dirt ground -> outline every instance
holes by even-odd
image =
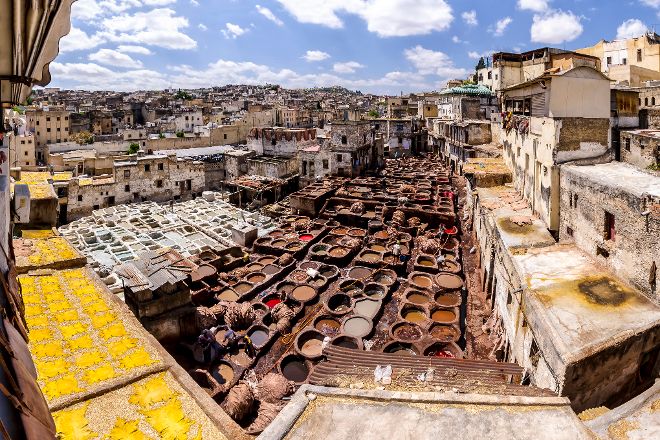
[[[461,243],[463,260],[463,266],[468,292],[468,298],[466,324],[466,348],[465,353],[467,359],[482,360],[495,360],[489,356],[493,348],[492,342],[482,328],[484,323],[490,315],[490,304],[483,289],[482,272],[480,265],[479,250],[475,236],[471,226],[471,216],[465,221],[465,209],[466,191],[465,178],[460,176],[453,176],[453,182],[459,194],[459,210],[458,215],[461,223],[462,237]],[[474,253],[469,252],[474,247]]]

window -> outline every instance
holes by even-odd
[[[302,175],[307,175],[307,161],[302,161]]]
[[[655,97],[652,97],[651,101],[651,105],[654,106],[656,105],[656,101]]]
[[[495,74],[495,80],[498,80],[498,74]]]
[[[47,132],[51,132],[51,128],[47,128]]]
[[[577,194],[573,194],[573,207],[576,208],[577,208],[578,199],[578,195]]]
[[[647,96],[645,99],[645,104],[643,105],[647,106],[649,105],[649,101]]]
[[[164,164],[162,163],[158,163],[158,165],[157,166],[159,171],[163,171],[164,169]]]
[[[568,236],[573,237],[574,233],[573,229],[571,227],[567,227],[566,230]]]
[[[492,79],[492,71],[489,71],[488,74],[488,78],[489,80]]]
[[[625,58],[622,59],[622,64],[625,65],[627,65],[627,59]]]
[[[163,186],[163,181],[161,180],[157,180],[156,183],[156,187],[158,188],[162,188]]]
[[[403,142],[403,138],[399,136],[398,139],[398,143],[400,146]]]
[[[144,166],[144,171],[146,172],[150,172],[150,166],[151,165],[147,164],[145,165]]]
[[[50,117],[47,117],[46,120],[48,122],[50,122]]]
[[[128,193],[129,191],[130,193],[130,185],[125,185],[124,191]]]
[[[78,195],[77,198],[78,201],[81,202],[83,201],[83,197],[82,195]]]
[[[128,179],[129,177],[130,179],[130,170],[124,170],[124,178]]]
[[[57,117],[56,120],[59,121],[62,119],[59,117]]]
[[[100,208],[100,206],[98,205],[93,205],[93,210],[99,210]]]
[[[605,210],[604,217],[604,236],[605,240],[615,240],[616,234],[615,223],[615,219],[614,215],[606,211]]]
[[[642,60],[642,49],[637,49],[637,62],[641,62]]]
[[[341,154],[337,154],[336,157],[337,162],[342,162],[343,157],[342,156]]]
[[[24,153],[25,156],[28,156],[28,152],[26,150]]]
[[[612,57],[607,57],[606,62],[606,63],[608,66],[612,64]]]
[[[223,134],[224,140],[227,140],[227,134],[225,134],[227,133]]]
[[[625,149],[628,151],[630,151],[631,147],[631,139],[629,138],[625,138],[624,143]]]
[[[323,162],[323,169],[327,169],[329,168],[329,164],[327,159],[324,159]]]
[[[186,190],[190,191],[192,188],[192,181],[193,180],[189,179],[187,180],[186,181]]]
[[[347,135],[346,137],[345,135],[341,137],[341,141],[342,145],[346,145],[347,143]]]

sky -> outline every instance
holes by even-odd
[[[525,51],[547,46],[569,49],[588,47],[603,39],[609,40],[638,36],[660,24],[660,0],[276,0],[77,0],[72,7],[72,31],[60,41],[60,54],[51,65],[52,87],[124,91],[173,88],[197,88],[235,84],[275,84],[295,88],[338,85],[367,93],[390,94],[441,90],[448,79],[466,78],[481,57],[497,51]]]

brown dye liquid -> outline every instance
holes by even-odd
[[[252,359],[249,357],[243,352],[239,352],[239,353],[230,357],[230,360],[234,363],[240,366],[245,367],[249,365],[251,363]]]
[[[445,342],[450,342],[454,340],[458,335],[457,330],[450,326],[436,326],[432,328],[430,333],[433,338]]]
[[[434,262],[427,259],[421,259],[420,261],[419,259],[419,264],[422,266],[428,267],[432,267],[434,266]]]
[[[351,269],[348,274],[350,278],[357,279],[363,279],[370,276],[372,272],[372,271],[366,268],[357,267],[352,269]]]
[[[300,286],[293,289],[291,294],[293,298],[300,302],[304,302],[308,301],[312,299],[316,296],[316,292],[313,287],[307,286]]]
[[[415,304],[419,304],[421,305],[426,304],[430,301],[428,297],[424,295],[415,293],[413,294],[412,294],[407,297],[408,301],[409,301]]]
[[[365,261],[370,262],[374,262],[378,261],[381,257],[380,254],[373,253],[369,252],[362,254],[362,259]]]
[[[283,293],[287,295],[290,293],[291,293],[295,286],[291,284],[283,284],[278,288],[278,292]]]
[[[301,348],[301,352],[307,356],[312,357],[319,357],[322,353],[322,341],[318,339],[310,339],[303,344]]]
[[[337,248],[332,248],[330,251],[330,255],[336,257],[342,257],[347,255],[348,254],[348,250],[346,248],[340,247],[335,247]]]
[[[432,282],[430,278],[423,276],[415,276],[412,278],[412,282],[416,285],[426,288],[430,288],[432,286]]]
[[[320,319],[316,324],[315,328],[320,331],[325,335],[333,335],[338,332],[340,327],[340,323],[332,319]]]
[[[263,265],[258,263],[254,263],[247,266],[247,269],[251,271],[258,271],[262,269],[263,269],[264,266]]]
[[[410,310],[404,313],[404,320],[414,323],[421,323],[425,321],[426,317],[424,313],[418,310]]]
[[[420,328],[412,325],[405,324],[397,327],[394,331],[394,336],[399,339],[411,341],[421,339],[422,333]]]
[[[439,305],[447,307],[456,306],[459,301],[459,300],[458,296],[449,294],[451,295],[441,295],[436,298],[436,301]]]
[[[263,257],[258,261],[262,264],[266,265],[274,263],[276,260],[276,258],[270,257]]]
[[[240,283],[233,286],[235,291],[240,294],[243,294],[249,292],[253,287],[252,285],[245,283]]]
[[[376,245],[373,245],[369,246],[369,249],[376,252],[382,252],[386,251],[386,247],[385,246],[374,244]]]
[[[216,381],[221,384],[226,384],[232,381],[234,377],[234,372],[231,366],[225,364],[221,364],[213,370],[212,375]]]
[[[222,290],[217,297],[218,300],[233,302],[238,301],[239,297],[234,291],[230,290]]]
[[[433,312],[431,316],[432,320],[438,322],[452,322],[455,320],[456,316],[454,312],[453,311],[443,310],[438,310],[434,312]]]
[[[296,360],[288,360],[282,367],[282,374],[289,380],[296,382],[302,382],[306,380],[309,374],[309,370],[303,361]]]
[[[273,275],[279,272],[280,270],[280,268],[274,265],[270,264],[266,266],[265,266],[263,270],[263,272],[267,275]]]
[[[448,289],[459,289],[463,286],[463,282],[459,276],[453,274],[449,274],[441,273],[435,277],[436,282],[441,288]]]
[[[251,275],[246,278],[248,282],[255,283],[259,283],[265,280],[266,279],[266,275],[264,274],[255,274]]]

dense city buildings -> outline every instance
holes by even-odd
[[[2,346],[2,430],[6,438],[113,439],[146,438],[197,439],[446,438],[592,439],[657,438],[660,364],[660,82],[660,36],[646,31],[643,36],[606,41],[575,51],[550,47],[494,53],[466,75],[458,68],[439,89],[398,95],[368,94],[339,87],[287,88],[276,85],[211,85],[200,88],[123,91],[93,91],[27,87],[48,82],[31,72],[0,74],[0,81],[10,81],[20,93],[10,100],[0,82],[4,117],[0,170]],[[34,8],[59,35],[69,28],[68,1],[49,12]],[[360,62],[334,68],[359,70]]]

